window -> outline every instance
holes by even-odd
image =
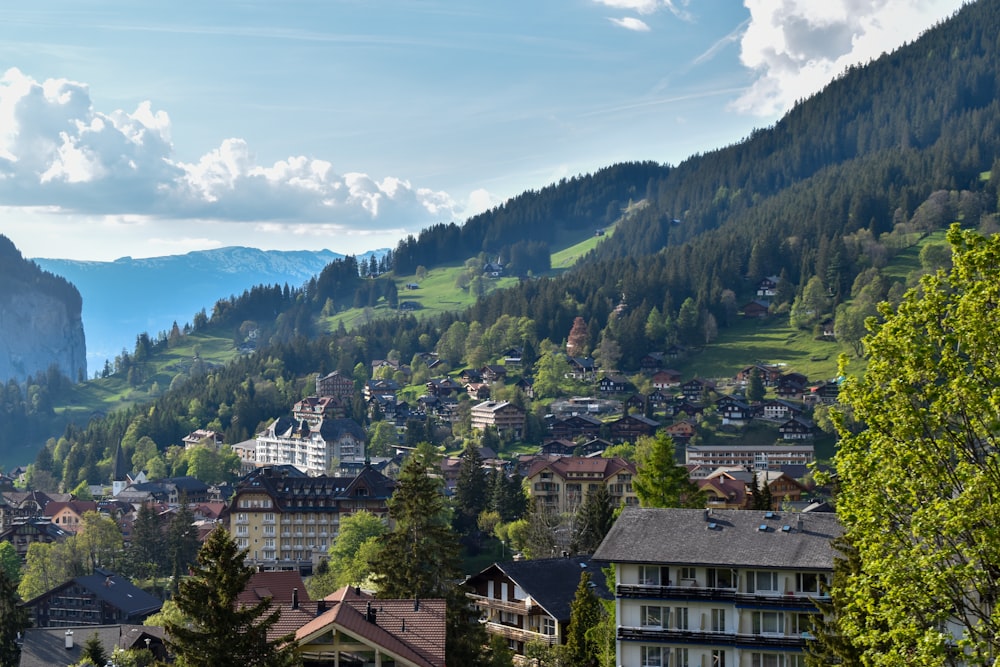
[[[752,617],[753,627],[753,633],[758,635],[763,634],[767,635],[784,634],[784,612],[762,612],[754,612]]]
[[[791,667],[792,661],[786,661],[786,657],[791,657],[783,654],[771,653],[755,653],[751,653],[751,667]]]
[[[641,616],[640,623],[641,627],[653,627],[658,628],[669,627],[669,607],[653,606],[642,605],[640,609]]]
[[[674,648],[674,663],[675,667],[690,667],[688,648]]]
[[[654,646],[640,646],[641,667],[663,667],[663,652],[662,647]]]
[[[778,592],[778,576],[776,572],[770,571],[752,571],[748,573],[747,582],[747,593],[764,592]]]
[[[248,536],[248,526],[240,525],[236,527],[236,532],[237,536]]]
[[[811,634],[813,630],[814,614],[806,613],[798,613],[790,615],[789,621],[791,625],[790,630],[792,634],[798,635]]]
[[[736,572],[728,568],[709,568],[707,571],[707,587],[714,588],[731,589],[736,588]]]
[[[688,617],[688,607],[676,607],[674,616],[676,629],[681,630],[689,630]]]
[[[711,632],[726,632],[725,617],[725,609],[711,609]]]
[[[725,667],[726,663],[726,651],[721,649],[716,649],[711,651],[711,663],[712,667]]]
[[[545,635],[552,636],[556,635],[556,624],[554,619],[550,617],[543,617],[541,620],[541,633]]]
[[[640,565],[639,568],[639,585],[658,586],[661,584],[660,571],[660,566]]]
[[[686,580],[696,580],[696,568],[692,567],[680,567],[679,579]]]
[[[819,573],[811,572],[796,573],[796,591],[806,593],[819,594],[822,592],[822,588],[826,583],[825,576]]]

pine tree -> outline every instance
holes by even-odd
[[[642,507],[704,507],[702,495],[697,486],[689,478],[686,468],[677,464],[675,453],[675,444],[669,435],[662,431],[653,437],[643,436],[638,439],[636,449],[636,463],[637,473],[633,480],[633,486]]]
[[[194,519],[193,514],[187,502],[186,496],[182,496],[180,505],[169,526],[167,538],[167,558],[173,580],[174,591],[176,592],[181,577],[195,560],[198,553],[198,546],[197,529],[193,524]]]
[[[615,511],[609,491],[605,485],[600,485],[595,489],[589,491],[583,504],[577,513],[573,539],[571,548],[575,553],[593,553],[601,543],[614,522]]]
[[[30,623],[27,609],[19,605],[19,599],[14,581],[9,577],[4,569],[0,567],[0,665],[7,667],[19,664],[20,648],[16,641],[18,636]]]
[[[160,517],[149,504],[144,503],[139,507],[133,526],[131,540],[127,555],[127,560],[131,575],[143,578],[162,574],[166,560],[163,548],[163,533]]]
[[[597,664],[598,647],[587,637],[587,632],[601,623],[604,613],[604,609],[599,599],[591,587],[591,574],[585,570],[581,575],[574,599],[571,605],[571,614],[570,621],[567,631],[567,641],[566,646],[568,662],[575,667],[589,667]]]
[[[95,631],[84,643],[81,653],[81,657],[83,661],[88,661],[98,667],[102,667],[108,662],[108,656],[106,651],[102,644],[98,634]]]
[[[479,514],[486,508],[488,501],[487,475],[482,466],[482,460],[478,447],[469,444],[465,449],[459,471],[454,494],[454,499],[456,511],[455,526],[460,534],[468,534],[475,530]]]
[[[182,614],[190,620],[189,625],[167,620],[168,645],[186,667],[242,667],[246,666],[283,667],[300,664],[293,634],[268,641],[267,632],[279,620],[280,610],[271,611],[269,597],[251,606],[238,605],[237,599],[254,573],[254,569],[244,563],[245,551],[241,551],[225,528],[218,528],[212,532],[199,552],[191,576],[180,583],[179,589],[173,600]]]
[[[757,367],[753,367],[750,372],[747,385],[746,394],[747,400],[756,403],[761,401],[765,396],[766,390],[761,375],[760,371]]]

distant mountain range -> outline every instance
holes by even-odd
[[[38,258],[32,260],[44,270],[65,278],[79,290],[83,301],[82,316],[87,343],[87,360],[91,374],[103,368],[105,359],[112,359],[124,349],[132,353],[138,333],[146,332],[153,336],[162,331],[169,331],[174,321],[183,327],[203,308],[210,314],[215,302],[260,284],[300,287],[332,261],[346,256],[329,250],[267,251],[244,247],[228,247],[177,255],[140,259],[125,257],[109,262]],[[359,261],[373,255],[380,257],[386,250],[374,250],[357,256]]]

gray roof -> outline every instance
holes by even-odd
[[[138,640],[147,636],[154,638],[155,643],[163,643],[155,639],[162,637],[162,629],[131,625],[103,625],[68,628],[29,628],[25,631],[19,667],[49,667],[76,663],[81,660],[84,644],[96,633],[109,657],[116,646],[126,648],[134,647],[145,648]],[[73,630],[73,649],[65,649],[66,630]]]
[[[622,513],[594,555],[596,561],[631,563],[655,563],[787,569],[832,569],[835,552],[830,541],[843,532],[835,514],[775,512],[736,510],[669,509],[627,507]]]

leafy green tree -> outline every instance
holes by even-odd
[[[574,533],[571,545],[573,551],[577,553],[593,553],[601,543],[615,521],[615,509],[607,486],[603,484],[589,490],[584,502],[577,512],[574,528]]]
[[[585,570],[581,575],[571,607],[570,621],[567,630],[566,650],[568,655],[569,663],[575,667],[591,667],[597,664],[597,656],[599,648],[588,636],[588,632],[600,625],[604,614],[604,607],[591,586],[592,576]]]
[[[199,553],[190,577],[181,582],[174,600],[179,610],[190,620],[190,624],[180,624],[167,620],[167,644],[184,667],[241,667],[245,666],[282,667],[300,664],[293,634],[269,640],[266,633],[279,620],[280,610],[271,610],[271,600],[267,598],[251,606],[237,604],[237,597],[243,591],[254,572],[254,568],[244,563],[245,551],[240,551],[226,529],[217,528],[209,536]]]
[[[360,584],[369,575],[368,559],[377,552],[380,541],[389,530],[381,518],[367,511],[358,511],[344,518],[341,522],[338,534],[328,552],[327,570],[326,574],[317,574],[309,580],[310,595],[318,600],[343,586]]]
[[[74,537],[77,548],[86,560],[90,572],[99,567],[112,569],[116,569],[123,550],[123,537],[120,528],[114,520],[95,511],[87,511],[83,517],[82,530]]]
[[[790,312],[790,321],[793,327],[806,329],[817,323],[829,308],[830,300],[822,281],[819,276],[812,276],[793,303]]]
[[[0,568],[0,664],[5,667],[18,665],[20,655],[20,648],[16,640],[21,632],[30,625],[30,621],[27,609],[19,604],[20,600],[17,592],[15,580],[9,577],[5,568]]]
[[[7,575],[8,579],[16,585],[21,576],[21,561],[14,546],[9,542],[3,540],[0,544],[0,569]]]
[[[506,639],[499,635],[491,635],[489,645],[489,653],[488,660],[485,664],[486,667],[513,667],[513,662],[514,652],[508,647]]]
[[[567,383],[566,376],[572,370],[564,354],[550,347],[543,351],[536,364],[536,373],[534,385],[534,391],[537,398],[554,398],[560,395]]]
[[[636,466],[637,472],[633,480],[633,486],[642,507],[688,507],[695,508],[704,506],[703,495],[695,484],[690,480],[687,470],[676,462],[675,444],[671,437],[661,430],[654,437],[643,436],[638,439],[636,445]]]
[[[849,542],[857,551],[860,573],[838,583],[832,593],[844,602],[836,621],[835,631],[860,650],[864,665],[950,665],[953,639],[965,665],[992,665],[1000,650],[1000,616],[993,612],[1000,593],[1000,449],[997,442],[1000,420],[1000,365],[995,363],[1000,337],[1000,236],[986,238],[953,226],[947,235],[953,249],[953,269],[922,277],[919,289],[909,291],[895,312],[886,304],[880,310],[885,322],[877,324],[865,344],[869,359],[864,377],[848,377],[839,396],[845,409],[835,416],[842,438],[835,460],[840,484],[837,505]],[[950,620],[964,628],[957,639],[940,629]],[[847,414],[864,428],[849,429]]]
[[[391,456],[395,448],[399,443],[395,425],[387,421],[376,421],[372,426],[370,432],[370,441],[368,447],[368,451],[371,456]]]

